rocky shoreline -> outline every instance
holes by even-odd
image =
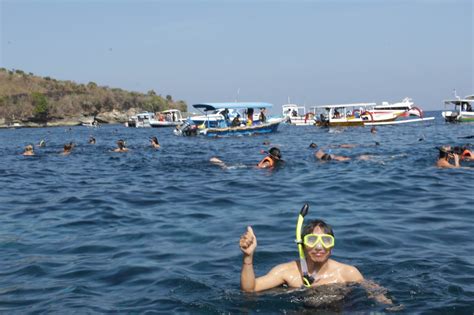
[[[59,118],[61,119],[51,119],[45,123],[41,123],[29,121],[16,121],[11,123],[7,123],[4,118],[0,118],[0,129],[11,128],[31,128],[54,127],[68,127],[84,125],[87,126],[92,126],[93,121],[97,121],[100,124],[122,124],[126,122],[130,116],[136,115],[139,111],[135,109],[131,109],[126,112],[122,112],[115,110],[108,112],[100,113],[95,116],[80,115],[78,116]]]

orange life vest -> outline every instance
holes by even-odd
[[[465,157],[470,158],[474,157],[472,152],[470,150],[466,149],[465,149],[462,154],[462,157],[465,158]]]
[[[268,156],[267,156],[259,162],[257,166],[260,168],[269,168],[274,167],[275,163],[273,159]],[[270,163],[269,164],[269,166],[265,166],[266,162]]]

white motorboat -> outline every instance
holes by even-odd
[[[171,109],[157,113],[153,119],[150,119],[150,126],[154,128],[167,127],[174,127],[180,125],[184,122],[181,111],[177,109]]]
[[[385,101],[381,103],[383,104],[378,105],[374,105],[373,109],[373,113],[382,113],[380,114],[389,113],[393,113],[400,117],[408,117],[412,116],[423,117],[423,112],[420,108],[416,107],[412,99],[407,97],[400,102],[390,103]]]
[[[446,122],[454,122],[452,123],[461,122],[474,122],[474,113],[473,109],[474,101],[474,95],[469,95],[461,98],[455,95],[456,99],[446,100],[444,101],[445,107],[449,105],[454,106],[454,109],[450,111],[447,110],[442,112],[442,116],[443,116]]]
[[[295,104],[286,104],[282,106],[282,113],[283,117],[287,118],[286,123],[293,125],[301,126],[308,125],[314,125],[316,122],[314,113],[310,112],[306,113],[306,109],[305,106],[299,106]]]
[[[155,114],[151,112],[143,112],[136,115],[132,116],[131,116],[125,124],[128,127],[142,128],[143,127],[151,127],[150,123],[150,119],[151,120],[155,118]]]

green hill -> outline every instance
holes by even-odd
[[[16,122],[44,124],[64,120],[77,120],[83,117],[94,117],[104,115],[108,113],[121,113],[120,118],[108,122],[122,122],[128,114],[141,111],[159,112],[171,108],[175,108],[185,112],[188,108],[184,101],[174,101],[171,95],[162,96],[157,94],[152,90],[145,94],[127,91],[117,88],[111,88],[104,86],[99,86],[93,82],[86,84],[58,80],[48,77],[42,77],[19,70],[9,70],[1,67],[0,72],[0,124],[6,125]]]

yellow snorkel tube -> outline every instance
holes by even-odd
[[[307,264],[306,262],[302,238],[301,237],[301,233],[304,221],[304,218],[308,212],[309,208],[309,204],[305,203],[300,211],[297,222],[296,229],[296,241],[298,248],[301,268],[303,273],[303,282],[304,286],[309,288],[314,281],[313,277],[309,275]]]

